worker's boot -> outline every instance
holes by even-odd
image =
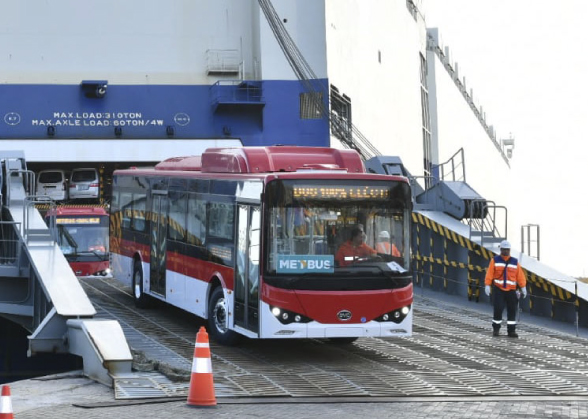
[[[500,325],[493,325],[493,336],[495,337],[499,336]]]
[[[518,338],[519,337],[516,331],[515,327],[508,327],[508,337],[514,338]]]

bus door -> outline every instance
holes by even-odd
[[[153,191],[151,200],[152,204],[151,212],[152,216],[150,235],[150,291],[165,297],[166,283],[166,260],[167,238],[167,217],[169,200],[166,192]]]
[[[259,333],[259,280],[261,211],[259,205],[253,205],[237,203],[238,212],[236,246],[235,277],[235,285],[234,296],[235,300],[234,319],[235,325],[242,327],[255,333]]]

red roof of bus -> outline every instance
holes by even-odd
[[[345,170],[349,173],[365,173],[365,168],[358,153],[353,150],[341,150],[323,147],[273,146],[268,147],[216,148],[209,148],[200,156],[175,157],[166,160],[156,165],[154,169],[176,171],[180,170],[199,171],[206,173],[257,173],[292,172],[302,169],[329,170]]]

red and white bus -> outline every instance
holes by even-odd
[[[313,147],[275,146],[271,147],[210,148],[200,156],[170,158],[150,169],[116,170],[113,176],[110,237],[111,267],[115,278],[132,288],[136,306],[145,307],[153,297],[209,320],[209,332],[220,343],[233,344],[241,334],[251,338],[329,338],[338,342],[350,342],[362,336],[406,336],[412,334],[412,311],[413,291],[409,257],[411,206],[411,192],[406,178],[365,173],[364,165],[356,151]],[[364,245],[374,249],[381,231],[388,232],[400,254],[345,255],[343,262],[338,253],[340,246],[349,244],[350,233],[359,227],[363,232]]]
[[[109,261],[109,214],[103,206],[63,205],[48,210],[45,215],[45,219],[48,225],[56,227],[56,240],[76,276],[91,276],[100,275],[105,276],[110,274]]]

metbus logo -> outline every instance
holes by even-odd
[[[334,259],[333,255],[278,255],[278,260],[277,273],[304,273],[308,272],[325,273],[330,273],[334,272]]]

